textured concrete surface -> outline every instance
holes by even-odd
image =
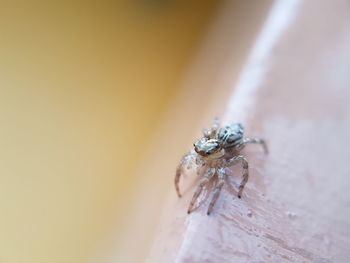
[[[239,167],[233,169],[211,216],[206,215],[209,190],[205,191],[195,211],[190,216],[185,213],[193,192],[196,180],[192,171],[181,183],[184,194],[183,198],[177,199],[174,192],[170,193],[159,224],[159,229],[147,262],[207,263],[252,262],[348,262],[350,255],[350,167],[347,162],[350,155],[350,10],[350,2],[344,0],[278,1],[274,4],[239,79],[232,87],[234,91],[224,116],[224,123],[240,121],[245,125],[247,137],[260,136],[266,138],[270,152],[266,157],[259,147],[252,145],[243,150],[250,163],[250,178],[242,198],[237,200],[236,195],[241,171]],[[229,77],[229,67],[225,74]]]

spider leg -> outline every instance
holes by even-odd
[[[215,130],[219,129],[220,125],[220,119],[217,117],[215,117],[212,124],[212,130],[217,131]]]
[[[214,118],[212,125],[213,126],[209,129],[204,129],[202,132],[204,137],[208,138],[211,139],[209,138],[214,138],[216,136],[217,130],[218,130],[220,126],[220,122],[219,118]]]
[[[239,186],[238,198],[242,198],[241,197],[244,187],[246,184],[248,180],[249,176],[249,172],[248,167],[249,169],[248,163],[244,156],[240,155],[227,160],[227,166],[231,166],[235,164],[239,161],[241,161],[243,170],[242,180]]]
[[[181,197],[181,195],[179,187],[179,181],[184,168],[185,167],[188,169],[190,169],[192,165],[195,158],[195,153],[192,151],[190,151],[183,156],[176,170],[175,178],[174,183],[175,181],[175,187],[178,197]]]
[[[258,138],[246,138],[242,140],[244,141],[243,142],[242,144],[244,145],[248,143],[261,144],[264,150],[265,154],[269,153],[268,152],[268,150],[266,142],[265,143],[264,139]]]
[[[207,211],[207,215],[210,215],[215,204],[221,192],[223,186],[225,182],[225,178],[226,176],[224,168],[220,168],[218,171],[218,180],[215,186],[215,187],[214,191],[213,196],[210,203]]]
[[[181,195],[179,187],[179,183],[180,177],[182,173],[182,166],[183,165],[179,164],[176,170],[175,181],[175,187],[178,197],[181,197]]]
[[[215,168],[208,168],[205,172],[205,173],[201,179],[200,178],[199,184],[196,189],[191,201],[187,212],[189,213],[187,214],[191,213],[193,207],[198,197],[202,191],[203,188],[209,181],[214,175],[216,171]]]

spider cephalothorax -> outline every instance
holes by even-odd
[[[206,157],[214,155],[220,157],[224,154],[221,143],[218,139],[210,139],[205,137],[200,139],[195,143],[194,144],[194,148],[197,153],[202,156]]]
[[[225,182],[226,173],[225,168],[241,162],[243,169],[243,178],[239,187],[238,196],[240,199],[244,187],[248,180],[248,163],[243,155],[239,155],[239,151],[248,143],[256,143],[261,144],[267,153],[267,148],[263,139],[257,138],[243,138],[244,130],[243,126],[239,123],[225,126],[220,129],[219,121],[216,119],[211,129],[203,131],[203,137],[194,143],[194,150],[186,154],[182,159],[177,169],[175,179],[175,185],[178,196],[181,197],[179,186],[179,180],[185,166],[188,168],[193,164],[197,164],[197,172],[201,177],[199,184],[194,194],[187,212],[190,213],[197,199],[203,188],[210,180],[216,176],[217,180],[214,191],[213,196],[208,209],[207,214],[210,214]],[[203,167],[205,169],[199,169]]]

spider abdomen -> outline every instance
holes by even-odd
[[[224,148],[228,147],[232,147],[241,144],[243,139],[244,130],[243,126],[239,123],[236,123],[231,125],[220,128],[216,136],[216,137],[221,143]]]

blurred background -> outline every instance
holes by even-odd
[[[78,1],[5,1],[0,2],[0,125],[0,262],[8,263],[27,262],[90,262],[112,227],[117,235],[125,225],[131,201],[130,193],[133,185],[138,179],[134,168],[139,161],[146,145],[180,86],[187,68],[198,49],[221,2],[214,0],[186,0]]]
[[[273,1],[217,0],[186,0],[48,1],[5,1],[0,2],[0,217],[0,263],[83,262],[107,262],[110,257],[116,262],[141,262],[149,248],[165,194],[173,187],[173,171],[182,153],[187,150],[202,128],[208,126],[214,116],[221,116],[236,80]]]

